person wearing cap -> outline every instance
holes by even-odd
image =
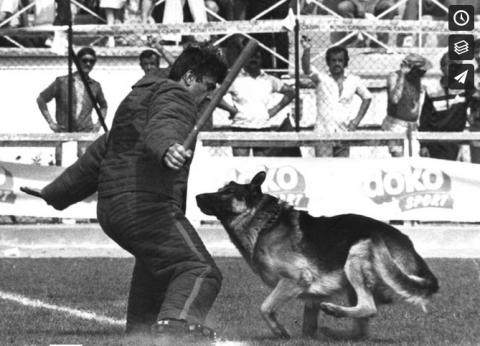
[[[426,72],[432,65],[427,59],[420,55],[411,52],[401,63],[400,69],[389,74],[387,81],[387,90],[388,94],[387,109],[387,115],[382,124],[382,129],[386,131],[390,131],[398,133],[404,133],[411,129],[416,129],[421,107],[425,92],[425,88],[422,83],[422,79]],[[400,157],[404,155],[402,146],[398,146],[395,142],[389,142],[389,153],[394,157]],[[418,143],[416,143],[416,147],[412,150],[419,153]]]
[[[440,61],[440,66],[442,74],[441,79],[430,80],[425,82],[426,91],[419,122],[419,131],[444,132],[460,132],[466,129],[467,118],[467,110],[471,101],[472,91],[469,87],[463,90],[449,89],[448,84],[448,70],[449,64],[457,61],[450,61],[447,51],[442,57]],[[455,142],[448,142],[444,141],[434,142],[421,142],[421,155],[438,159],[457,160],[460,148],[460,144]]]
[[[97,60],[95,51],[89,47],[84,47],[78,51],[77,56],[80,63],[81,71],[87,79],[94,98],[92,101],[89,96],[78,71],[73,74],[73,93],[72,118],[69,120],[69,100],[68,75],[58,77],[44,90],[39,95],[36,100],[40,111],[53,132],[98,132],[101,126],[96,116],[94,121],[92,118],[92,113],[94,105],[97,101],[102,115],[105,119],[107,112],[107,103],[102,90],[100,83],[89,77],[90,72],[92,71]],[[52,117],[47,105],[52,99],[55,99],[56,110],[55,111],[55,118]],[[61,151],[58,147],[56,150],[56,159],[57,165],[61,165]],[[79,145],[79,156],[84,153],[86,147]]]
[[[472,101],[470,105],[470,114],[468,118],[468,121],[470,125],[470,131],[480,131],[480,38],[477,38],[474,42],[474,56],[477,67],[476,68],[474,76],[474,85],[475,89],[472,97]],[[470,144],[470,154],[472,163],[480,163],[480,141],[472,141]]]

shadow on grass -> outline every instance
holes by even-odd
[[[347,343],[356,344],[364,344],[368,345],[375,344],[390,344],[407,343],[409,339],[405,338],[383,338],[375,337],[363,339],[344,339],[329,337],[322,335],[315,337],[304,337],[300,336],[296,337],[294,336],[289,339],[283,339],[270,335],[259,335],[257,336],[248,338],[242,341],[265,342],[270,342],[278,344],[289,343],[297,344],[298,343],[315,344],[320,342],[324,343],[335,344],[343,344]]]

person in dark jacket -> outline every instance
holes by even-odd
[[[76,180],[82,183],[86,192],[99,191],[97,214],[99,221],[105,233],[136,258],[131,285],[127,310],[127,333],[147,333],[153,324],[153,331],[177,334],[187,333],[202,336],[214,336],[214,331],[202,325],[219,291],[222,277],[220,272],[195,230],[185,217],[182,209],[192,152],[181,145],[195,124],[198,113],[195,100],[199,96],[214,88],[225,77],[226,65],[212,48],[187,47],[172,65],[168,80],[161,78],[156,73],[148,74],[133,86],[132,90],[118,107],[109,136],[103,135],[94,142],[85,156],[80,159],[51,184],[42,189],[39,196],[58,209],[74,203],[84,198],[80,193],[67,193],[67,186]]]
[[[132,91],[120,104],[114,117],[107,145],[105,157],[101,163],[98,188],[98,219],[107,235],[136,257],[130,294],[137,300],[129,299],[127,327],[128,332],[140,331],[154,322],[159,308],[157,330],[189,330],[182,325],[202,325],[220,289],[221,274],[196,232],[185,216],[182,210],[192,152],[181,145],[195,125],[197,113],[195,97],[215,88],[216,83],[223,81],[226,71],[226,65],[212,49],[188,46],[172,65],[168,81],[150,73],[134,85]],[[154,305],[148,298],[153,291],[157,297]]]
[[[419,131],[457,132],[461,132],[465,130],[467,122],[467,110],[471,102],[472,91],[468,88],[461,90],[457,90],[448,88],[448,69],[450,64],[457,62],[449,59],[448,52],[445,52],[440,61],[440,66],[442,73],[441,79],[431,80],[425,84],[425,100],[421,112],[419,124]],[[456,161],[461,147],[459,143],[442,141],[436,142],[427,142],[421,142],[421,154],[432,158]]]

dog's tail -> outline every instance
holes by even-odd
[[[384,282],[388,286],[401,297],[405,300],[414,304],[420,305],[426,313],[426,305],[429,301],[429,297],[439,290],[438,280],[432,273],[423,259],[417,254],[412,246],[409,257],[413,257],[414,263],[410,263],[406,265],[410,268],[414,268],[414,274],[407,273],[396,263],[384,241],[379,237],[374,237],[373,242],[373,254],[375,271]]]

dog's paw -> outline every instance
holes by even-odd
[[[321,303],[319,308],[327,314],[336,317],[344,317],[345,315],[343,311],[336,305],[331,303]]]
[[[286,329],[286,328],[282,326],[278,326],[278,328],[275,332],[275,335],[282,339],[290,339],[291,337],[289,333]]]

